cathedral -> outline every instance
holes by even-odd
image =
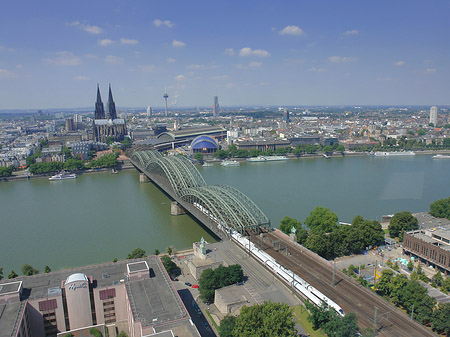
[[[99,87],[97,84],[97,100],[95,104],[95,118],[93,124],[93,129],[94,137],[95,141],[105,143],[107,138],[108,137],[112,136],[115,142],[121,141],[127,133],[126,124],[124,119],[117,118],[117,114],[115,104],[112,95],[111,87],[109,84],[109,94],[107,104],[107,110],[105,114],[104,106],[101,97]]]

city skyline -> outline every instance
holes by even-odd
[[[113,83],[115,96],[122,106],[139,107],[164,107],[163,93],[167,85],[169,109],[191,106],[210,106],[213,96],[220,96],[221,106],[284,105],[447,105],[450,83],[448,23],[446,17],[450,7],[449,2],[399,1],[394,4],[388,1],[374,3],[319,1],[273,3],[269,1],[228,2],[222,1],[214,2],[198,1],[193,5],[178,1],[167,3],[151,3],[140,1],[56,2],[37,3],[27,0],[19,3],[9,2],[3,6],[0,30],[9,34],[0,35],[0,109],[37,109],[92,106],[96,103],[92,93],[98,83]]]

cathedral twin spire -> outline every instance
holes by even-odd
[[[114,102],[111,89],[111,85],[109,85],[109,94],[108,98],[106,116],[105,113],[104,106],[101,97],[98,83],[97,86],[97,100],[95,104],[95,119],[109,119],[113,120],[117,118],[117,114],[115,106],[115,102]]]

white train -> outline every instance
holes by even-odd
[[[320,307],[324,302],[328,308],[333,308],[339,315],[344,316],[345,314],[341,307],[337,304],[293,272],[280,264],[271,256],[258,248],[246,238],[237,232],[233,230],[231,235],[233,239],[247,250],[248,250],[262,263],[278,275],[288,284],[294,288],[313,303]]]

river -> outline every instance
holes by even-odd
[[[125,170],[116,175],[102,173],[81,175],[75,180],[49,182],[46,178],[23,181],[0,182],[1,223],[0,228],[0,267],[4,268],[5,277],[13,268],[19,275],[21,266],[27,263],[42,271],[45,265],[49,265],[53,270],[111,261],[115,258],[124,259],[132,249],[139,247],[145,249],[150,255],[156,248],[163,252],[170,245],[179,250],[192,247],[192,243],[204,236],[207,241],[213,241],[212,237],[187,215],[175,217],[170,215],[170,200],[151,183],[140,183],[137,170]],[[380,220],[382,215],[407,210],[412,212],[427,211],[430,203],[438,199],[450,196],[450,160],[433,160],[430,155],[417,155],[413,157],[397,157],[381,158],[375,157],[315,158],[263,163],[244,163],[239,167],[222,167],[218,165],[198,168],[208,184],[227,184],[238,188],[252,199],[270,219],[274,227],[286,215],[296,218],[303,222],[314,207],[323,205],[338,214],[340,221],[350,222],[357,213],[366,218]]]

